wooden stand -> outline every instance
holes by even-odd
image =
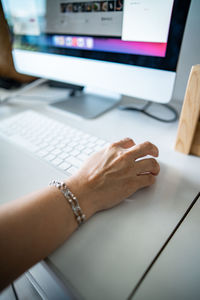
[[[191,70],[188,82],[181,114],[179,124],[178,130],[175,147],[175,150],[187,154],[191,154],[195,155],[200,156],[200,65],[194,65]]]

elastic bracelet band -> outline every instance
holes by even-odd
[[[83,222],[84,222],[86,217],[83,213],[79,204],[78,200],[74,195],[69,189],[65,183],[64,182],[60,182],[56,180],[54,180],[48,185],[53,186],[59,189],[65,197],[70,205],[75,216],[77,222],[79,227]]]

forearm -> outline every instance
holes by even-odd
[[[0,250],[0,290],[33,265],[50,254],[69,237],[72,232],[76,230],[77,226],[71,207],[61,192],[54,187],[51,187],[23,198],[2,206],[0,212],[0,239],[1,243]],[[86,202],[80,203],[88,219],[92,215],[92,211],[88,207]]]

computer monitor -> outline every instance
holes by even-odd
[[[57,104],[58,107],[65,107],[73,112],[73,105],[77,111],[88,117],[94,116],[109,108],[119,99],[119,95],[125,95],[165,104],[171,100],[175,78],[177,64],[185,25],[190,4],[189,0],[86,0],[2,0],[4,10],[10,29],[13,34],[13,56],[15,67],[19,72],[85,87],[100,95],[95,98],[93,93],[81,98],[77,96],[70,100]],[[102,94],[107,95],[106,101]]]

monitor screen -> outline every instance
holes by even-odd
[[[100,1],[88,0],[22,0],[18,1],[12,0],[4,0],[3,5],[10,28],[14,35],[14,48],[18,49],[86,58],[153,68],[172,71],[176,70],[177,63],[188,10],[191,1],[185,0],[101,0]]]

